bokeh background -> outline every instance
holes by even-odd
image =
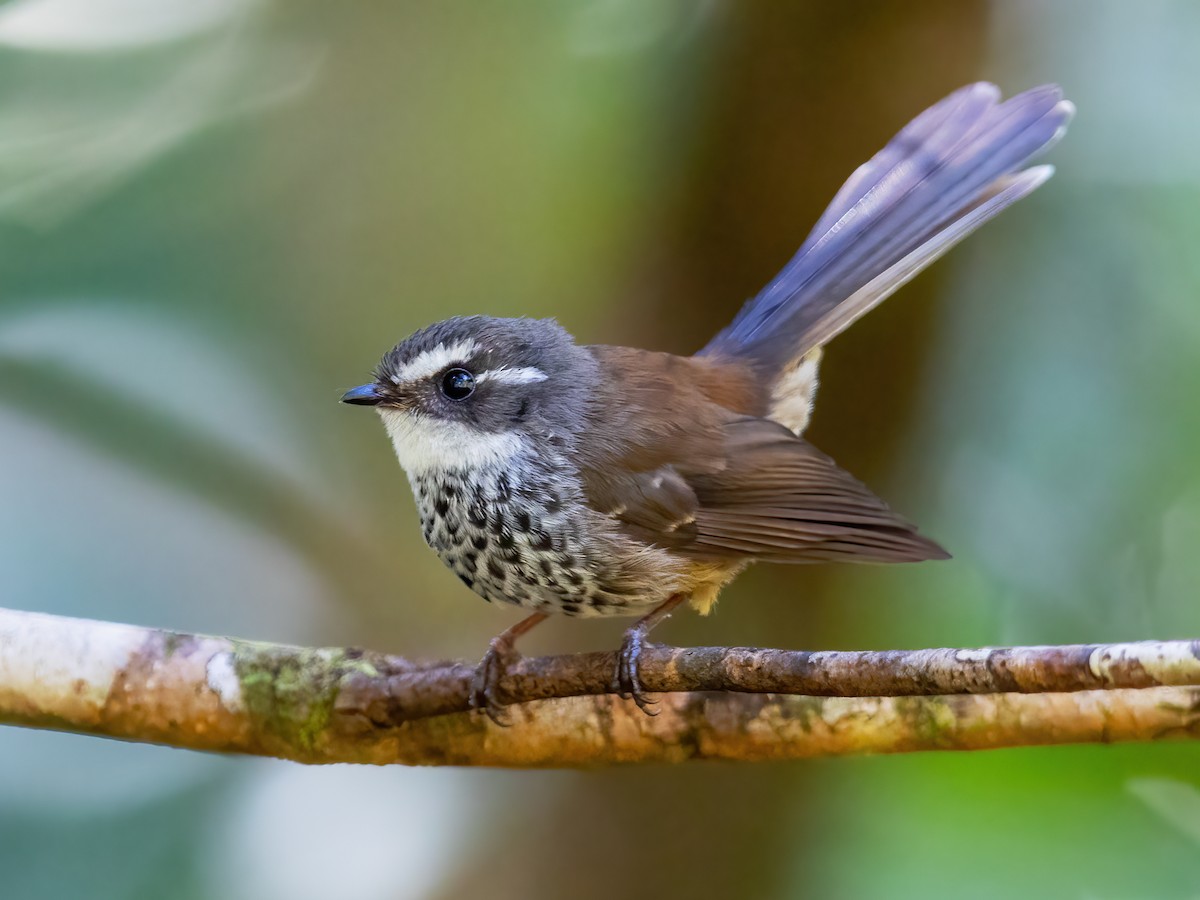
[[[659,637],[677,642],[862,649],[1200,636],[1200,396],[1200,6],[1185,0],[948,0],[918,3],[623,0],[335,4],[316,0],[28,0],[0,4],[0,603],[12,607],[279,641],[365,645],[417,657],[476,656],[515,615],[480,603],[423,548],[408,490],[375,417],[335,402],[397,338],[447,314],[554,315],[582,339],[692,352],[787,260],[842,180],[916,112],[965,82],[992,78],[1008,92],[1058,80],[1080,109],[1069,136],[1050,156],[1060,174],[833,344],[810,437],[954,551],[953,562],[910,567],[753,570],[726,591],[716,618],[675,617]],[[318,769],[4,728],[0,732],[0,896],[13,900],[646,897],[1195,897],[1200,895],[1200,748],[1184,745],[1095,747],[580,772]],[[536,631],[525,646],[532,653],[616,646],[621,623],[557,622]]]

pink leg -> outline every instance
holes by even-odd
[[[537,612],[520,621],[491,640],[489,648],[476,670],[472,688],[471,702],[473,707],[484,710],[492,721],[501,726],[509,724],[504,704],[498,697],[499,682],[506,675],[508,668],[520,657],[515,648],[515,641],[547,618],[549,614]]]

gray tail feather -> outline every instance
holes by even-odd
[[[730,326],[717,335],[700,353],[740,356],[771,372],[829,340],[983,223],[1040,185],[1054,170],[1047,165],[1019,171],[1033,157],[1054,144],[1064,132],[1074,110],[1056,85],[1038,87],[999,104],[999,91],[993,84],[979,83],[962,88],[919,115],[844,184],[799,251],[770,284],[744,306]]]

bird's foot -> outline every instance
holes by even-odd
[[[491,640],[489,649],[476,669],[472,684],[470,703],[473,708],[483,710],[496,725],[505,726],[510,724],[507,709],[507,703],[501,700],[499,685],[511,667],[521,658],[515,647],[515,640],[547,618],[548,614],[536,611]]]
[[[647,642],[645,630],[635,627],[626,632],[619,652],[613,686],[614,690],[624,699],[632,698],[639,708],[648,715],[655,717],[658,713],[658,701],[651,698],[645,690],[640,677],[640,662],[642,653],[647,646],[656,646]]]
[[[669,616],[675,608],[687,598],[687,594],[679,593],[673,595],[626,631],[620,648],[612,688],[623,699],[631,698],[644,713],[653,716],[658,714],[658,702],[650,698],[642,685],[640,675],[640,662],[643,651],[648,647],[658,646],[647,642],[647,636],[651,629]]]
[[[475,670],[471,693],[471,704],[473,708],[483,710],[492,721],[499,726],[506,727],[511,724],[506,702],[501,699],[500,683],[512,666],[521,658],[511,642],[500,636],[492,640],[488,650]]]

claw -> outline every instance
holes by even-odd
[[[482,710],[497,726],[506,727],[511,724],[506,703],[501,700],[499,686],[509,669],[521,657],[515,648],[515,640],[536,625],[547,618],[547,613],[533,613],[490,641],[489,648],[475,671],[470,696],[470,703],[473,709]]]
[[[686,594],[676,594],[640,620],[626,631],[618,654],[617,665],[612,684],[613,690],[623,699],[631,698],[646,715],[655,716],[659,714],[658,701],[651,698],[643,687],[640,677],[640,662],[643,651],[647,646],[657,646],[646,642],[649,631],[664,619],[686,598]]]
[[[512,723],[506,705],[500,698],[499,686],[509,667],[518,657],[512,645],[497,638],[493,640],[475,672],[470,699],[472,707],[483,711],[497,726],[506,727]]]
[[[626,634],[618,655],[618,663],[614,679],[614,688],[622,699],[632,698],[638,707],[648,715],[654,716],[658,714],[658,701],[651,698],[643,687],[640,677],[640,657],[646,645],[645,635],[637,629],[631,629]]]

